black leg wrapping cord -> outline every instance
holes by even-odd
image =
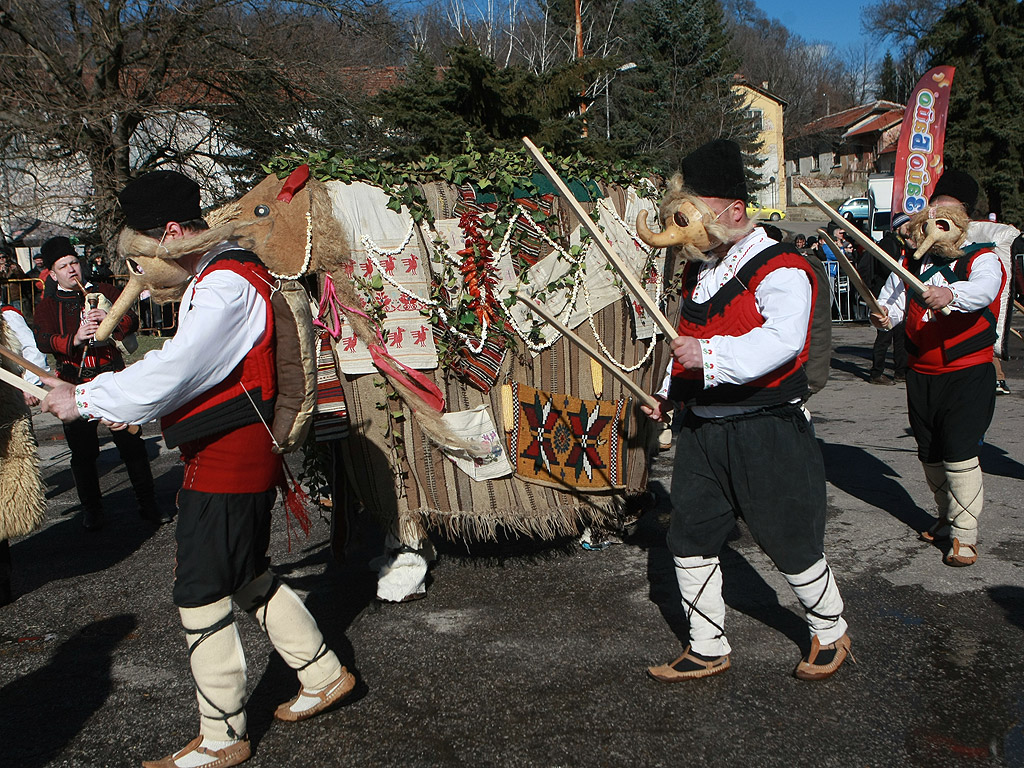
[[[841,614],[825,614],[821,613],[816,610],[818,606],[828,593],[830,584],[833,583],[834,578],[830,567],[826,565],[822,573],[806,582],[800,583],[790,581],[792,587],[798,596],[802,596],[801,589],[809,587],[825,578],[825,584],[818,597],[813,604],[808,605],[804,604],[805,612],[824,621],[837,622],[841,618]]]
[[[245,610],[255,617],[262,630],[269,636],[269,632],[267,628],[267,615],[269,603],[283,584],[275,574],[271,574],[270,583],[265,593],[256,597],[248,607],[242,606]],[[317,651],[312,658],[299,666],[293,668],[298,672],[307,668],[321,659],[330,651],[325,642],[321,641]]]
[[[701,610],[697,606],[712,579],[720,568],[720,562],[716,561],[712,566],[709,573],[692,601],[688,599],[681,588],[681,599],[688,609],[686,613],[688,622],[692,625],[691,617],[695,613],[716,629],[718,633],[713,639],[719,639],[725,636],[724,627]],[[696,566],[684,566],[679,563],[679,557],[674,564],[676,568],[686,571],[691,571],[700,568],[709,568],[708,564],[704,563]]]
[[[190,643],[188,651],[190,666],[193,653],[200,644],[218,632],[232,626],[235,618],[230,614],[208,627],[192,630],[185,628],[186,635],[199,635],[198,639]],[[215,704],[202,690],[193,676],[197,692],[208,704],[221,715],[216,717],[207,715],[201,715],[213,720],[224,720],[229,737],[233,739],[241,739],[242,735],[238,734],[229,723],[230,719],[242,713],[245,709],[245,705],[233,712],[227,712]]]

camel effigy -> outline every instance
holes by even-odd
[[[508,172],[418,168],[404,180],[360,178],[338,157],[281,158],[268,165],[271,174],[239,200],[212,213],[204,243],[232,238],[257,254],[283,283],[309,275],[318,276],[320,297],[314,320],[319,333],[316,354],[321,388],[335,394],[320,405],[345,425],[337,434],[350,492],[386,526],[392,553],[380,571],[378,597],[394,602],[423,594],[431,530],[453,538],[489,539],[501,532],[549,539],[578,533],[586,526],[620,527],[628,498],[646,492],[648,460],[655,429],[622,384],[605,370],[612,365],[646,391],[656,392],[664,376],[664,349],[654,323],[611,270],[574,213],[524,157],[506,153],[494,162]],[[576,198],[655,301],[663,301],[666,277],[665,251],[644,245],[633,228],[639,213],[656,214],[655,186],[637,173],[620,184],[593,176],[570,184]],[[162,283],[172,292],[180,277],[164,262],[175,257],[166,248],[196,248],[175,243],[158,245],[123,236],[120,247],[133,279],[123,296],[154,285],[145,273],[172,273]],[[605,356],[601,366],[533,314],[518,297],[537,302]]]

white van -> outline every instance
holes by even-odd
[[[891,215],[891,206],[893,186],[893,174],[868,174],[869,223],[869,233],[872,239],[877,242],[890,229]]]

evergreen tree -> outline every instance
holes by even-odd
[[[967,0],[946,12],[922,42],[931,57],[931,67],[943,64],[956,66],[950,99],[950,107],[946,131],[945,158],[947,167],[957,167],[974,175],[987,193],[989,210],[1000,214],[1000,218],[1019,225],[1024,224],[1024,125],[1019,107],[1024,101],[1024,7],[1018,0]]]
[[[721,7],[717,0],[636,0],[627,17],[623,57],[639,64],[617,87],[619,121],[615,123],[613,134],[622,156],[638,155],[665,174],[678,169],[682,157],[704,142],[721,137],[735,139],[750,152],[755,150],[756,133],[750,120],[744,115],[742,99],[732,88],[737,62],[728,51],[728,40]]]
[[[408,69],[403,83],[378,95],[370,108],[380,119],[385,138],[378,150],[395,161],[414,161],[429,153],[444,157],[461,153],[467,133],[477,150],[487,152],[497,147],[519,148],[522,136],[530,136],[539,143],[561,154],[584,150],[590,145],[582,139],[579,117],[572,114],[579,110],[581,83],[592,79],[601,61],[588,60],[556,66],[539,75],[521,66],[500,67],[472,44],[449,48],[447,65],[441,70],[423,54],[417,55]]]
[[[877,98],[890,101],[896,102],[900,101],[900,87],[896,65],[894,60],[890,52],[887,51],[879,67]]]

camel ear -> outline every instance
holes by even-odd
[[[297,192],[305,185],[310,176],[310,170],[308,164],[303,164],[294,170],[287,178],[283,186],[276,199],[282,202],[289,203]]]

